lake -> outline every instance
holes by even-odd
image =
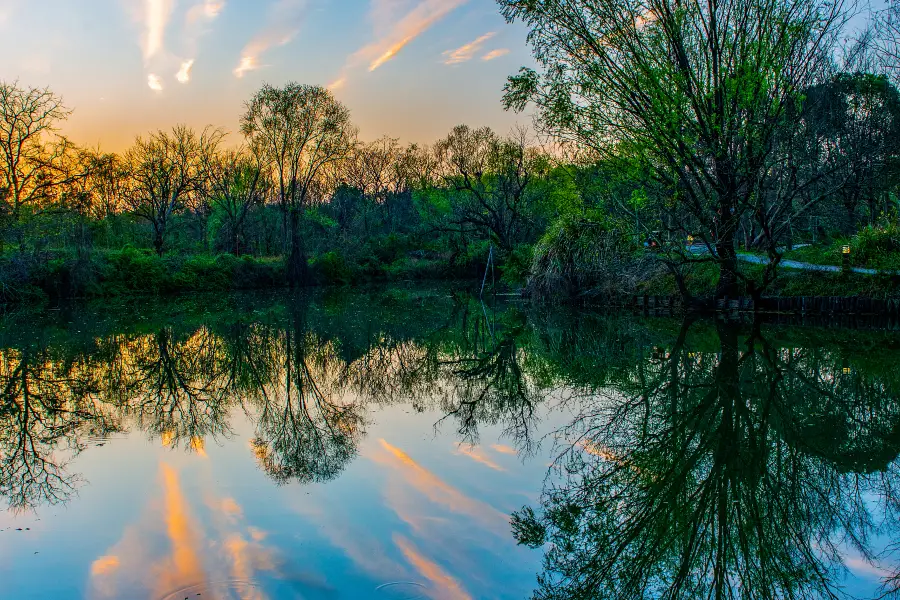
[[[900,557],[892,552],[900,538],[900,335],[888,332],[638,318],[474,298],[445,288],[395,288],[296,294],[226,295],[95,304],[8,315],[0,327],[0,597],[15,599],[359,599],[815,598],[844,593],[871,599],[900,585]]]

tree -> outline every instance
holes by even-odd
[[[231,251],[234,255],[239,256],[245,239],[245,226],[252,207],[263,204],[268,192],[266,173],[260,155],[244,148],[208,156],[208,161],[205,167],[210,202],[223,213]]]
[[[528,147],[523,131],[516,138],[502,139],[489,128],[472,129],[464,125],[455,127],[447,138],[437,143],[435,150],[444,180],[455,191],[453,207],[453,225],[463,231],[468,227],[492,237],[502,250],[509,251],[526,236],[526,231],[529,227],[527,205],[529,198],[527,191],[535,176],[534,152]]]
[[[593,150],[602,157],[637,156],[670,190],[670,198],[680,218],[674,223],[680,236],[699,232],[719,270],[718,296],[739,294],[739,281],[750,282],[738,270],[735,243],[743,219],[753,219],[766,235],[767,251],[778,261],[777,243],[791,217],[796,217],[795,200],[805,181],[773,181],[769,174],[780,158],[776,151],[783,132],[795,125],[786,118],[790,109],[802,100],[802,92],[823,79],[837,35],[846,17],[842,2],[795,0],[712,0],[703,3],[674,0],[544,0],[497,0],[508,21],[520,20],[531,29],[529,40],[542,72],[524,68],[508,82],[505,97],[505,107],[520,110],[534,103],[540,126],[564,140]]]
[[[853,235],[858,229],[857,212],[860,206],[867,207],[869,224],[873,223],[887,204],[884,199],[900,180],[900,94],[887,77],[860,73],[848,74],[842,73],[807,91],[807,101],[798,121],[807,134],[799,137],[805,148],[812,148],[812,152],[797,152],[790,166],[798,170],[820,169],[828,175],[819,180],[819,186],[845,210],[846,217],[842,228],[845,234]]]
[[[321,87],[290,83],[281,88],[265,85],[247,104],[241,123],[241,130],[252,146],[259,151],[273,167],[280,206],[284,214],[289,242],[288,275],[291,285],[306,284],[309,278],[306,252],[302,232],[302,220],[317,179],[325,167],[345,157],[351,150],[355,134],[348,109],[334,98],[329,91]]]
[[[877,12],[875,16],[875,30],[876,54],[884,70],[892,79],[895,83],[900,82],[900,0],[890,0],[888,6]]]
[[[0,189],[4,190],[5,204],[4,210],[15,221],[19,221],[23,208],[46,198],[61,181],[59,166],[71,144],[55,132],[58,122],[67,118],[72,112],[63,105],[62,98],[47,88],[22,88],[16,83],[0,82]]]
[[[216,150],[224,135],[220,130],[207,128],[201,135],[186,126],[178,125],[170,133],[159,130],[146,139],[138,137],[133,147],[128,150],[125,157],[129,175],[126,203],[135,215],[150,222],[153,230],[153,245],[158,254],[162,255],[167,231],[172,215],[183,207],[190,198],[204,189],[205,179],[204,164],[208,164],[210,155]]]

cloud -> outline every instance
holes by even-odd
[[[484,61],[489,61],[508,55],[510,52],[510,50],[505,48],[503,49],[497,49],[490,52],[483,56],[482,59]]]
[[[262,66],[259,61],[263,54],[274,47],[284,45],[292,41],[299,31],[306,13],[307,0],[279,0],[271,9],[267,18],[267,25],[249,41],[242,51],[239,63],[232,73],[238,78],[242,78],[247,72],[258,69]]]
[[[148,87],[152,90],[156,92],[162,92],[163,88],[162,82],[160,77],[152,73],[148,75],[147,80]]]
[[[333,92],[342,89],[346,85],[347,81],[347,77],[340,77],[328,84],[327,88]]]
[[[106,555],[108,556],[103,556],[93,561],[91,568],[91,575],[96,576],[107,575],[117,570],[120,565],[120,561],[118,557],[114,555]]]
[[[144,0],[144,9],[142,17],[142,23],[144,28],[143,39],[143,55],[145,63],[149,61],[164,51],[165,33],[173,7],[173,0]]]
[[[380,443],[385,452],[373,455],[371,460],[389,467],[402,476],[406,483],[434,503],[443,506],[456,513],[465,515],[479,524],[483,529],[502,532],[502,536],[508,533],[508,518],[492,507],[479,500],[471,498],[445,482],[430,471],[420,465],[404,452],[381,438]]]
[[[225,4],[224,0],[204,0],[189,9],[186,19],[187,23],[191,25],[205,21],[211,21],[218,17],[224,8]]]
[[[354,56],[369,63],[369,72],[373,71],[379,68],[397,56],[406,46],[448,15],[457,8],[464,4],[469,0],[423,0],[402,18],[382,37],[359,50]]]
[[[477,462],[497,471],[506,471],[504,469],[486,457],[474,446],[460,446],[458,449],[458,453],[468,457]]]
[[[419,573],[425,579],[430,582],[436,594],[435,599],[440,600],[471,600],[471,596],[467,593],[456,579],[442,569],[439,565],[416,549],[411,542],[398,534],[394,534],[393,538],[395,543],[406,559]]]
[[[513,448],[509,446],[499,444],[495,444],[490,447],[495,451],[502,454],[513,455],[517,455],[517,451]]]
[[[200,0],[187,11],[183,30],[182,51],[184,57],[181,61],[180,68],[176,75],[176,79],[183,84],[189,83],[191,79],[191,72],[196,59],[201,39],[208,30],[210,25],[224,10],[225,4],[224,0]]]
[[[176,73],[176,78],[180,83],[185,84],[189,83],[191,78],[191,72],[193,65],[195,61],[192,59],[183,62],[177,74]]]
[[[358,50],[350,56],[337,80],[343,82],[347,79],[349,71],[365,65],[370,73],[375,71],[398,56],[403,49],[433,26],[442,20],[457,8],[467,3],[469,0],[419,0],[410,11],[407,3],[396,0],[373,0],[372,9],[372,19],[375,26],[376,39]],[[398,14],[402,8],[408,8],[407,12],[402,17]]]
[[[470,61],[486,42],[495,36],[497,32],[490,32],[455,50],[443,52],[446,59],[444,64],[451,65],[459,64]]]

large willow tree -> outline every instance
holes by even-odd
[[[507,21],[522,21],[530,30],[529,39],[539,69],[523,69],[507,83],[505,101],[507,108],[522,110],[533,103],[542,129],[608,158],[625,156],[645,163],[671,194],[664,203],[673,232],[699,235],[719,269],[718,295],[737,295],[742,276],[737,267],[736,241],[739,228],[749,220],[764,236],[769,253],[776,256],[778,240],[792,218],[810,208],[810,199],[802,194],[807,182],[786,171],[785,140],[799,124],[797,118],[804,91],[825,78],[834,46],[846,17],[846,7],[838,0],[497,0]]]

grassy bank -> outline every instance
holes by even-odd
[[[66,298],[104,298],[125,296],[162,295],[197,292],[275,289],[289,287],[283,259],[279,257],[238,257],[228,254],[211,255],[207,254],[192,255],[168,254],[161,256],[144,249],[125,248],[117,251],[95,251],[81,256],[65,252],[17,252],[0,255],[0,305],[14,305]],[[311,284],[320,286],[362,284],[376,282],[452,280],[474,279],[480,267],[476,265],[409,255],[386,264],[374,259],[362,263],[347,260],[337,252],[329,252],[309,259]]]

